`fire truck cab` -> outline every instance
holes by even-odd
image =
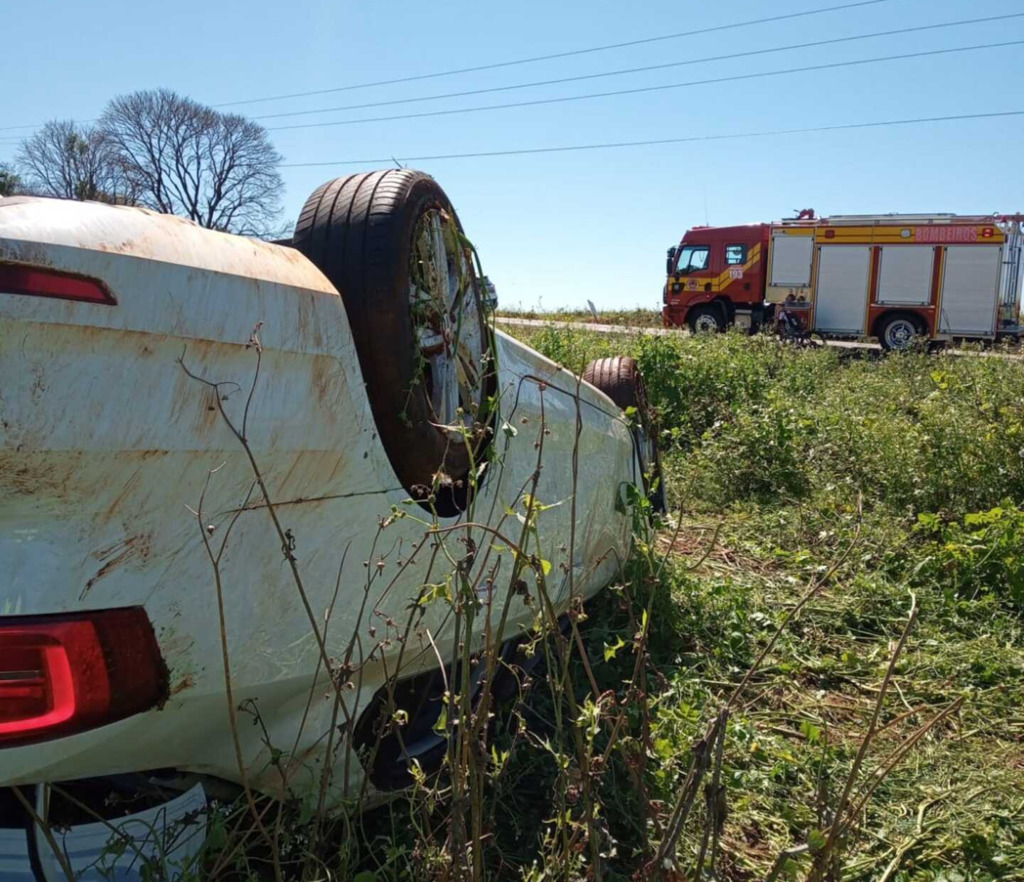
[[[1020,316],[1024,216],[901,215],[897,214],[818,217],[806,209],[795,219],[766,224],[731,227],[695,227],[686,233],[680,245],[669,250],[663,314],[665,326],[689,326],[693,332],[720,331],[731,325],[753,332],[781,307],[805,329],[825,337],[876,337],[885,349],[905,349],[916,337],[936,341],[1017,338],[1021,335]]]
[[[771,224],[752,224],[728,227],[699,226],[687,231],[680,245],[669,249],[667,264],[667,281],[664,293],[663,321],[666,326],[687,325],[695,332],[721,331],[731,325],[755,332],[764,319],[765,266],[770,238]]]

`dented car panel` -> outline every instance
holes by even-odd
[[[286,745],[290,794],[318,787],[323,764],[342,764],[344,756],[326,753],[334,703],[308,610],[321,627],[328,656],[341,657],[355,632],[364,638],[405,615],[428,574],[428,555],[409,560],[425,532],[418,518],[394,520],[382,540],[378,524],[394,510],[408,510],[408,497],[379,442],[342,300],[323,274],[293,249],[204,230],[186,221],[132,208],[18,198],[0,200],[0,263],[25,264],[102,280],[115,300],[111,305],[0,293],[0,618],[142,606],[153,626],[167,671],[168,695],[160,707],[69,737],[0,749],[0,786],[106,775],[149,768],[175,768],[240,781],[226,696],[221,640],[226,639],[235,705],[256,707],[265,727],[239,726],[243,760],[252,786],[279,794],[281,776],[266,744]],[[513,339],[495,331],[500,409],[495,457],[486,465],[472,517],[492,525],[510,517],[541,461],[535,496],[545,504],[539,538],[556,602],[565,605],[570,590],[588,597],[610,581],[629,548],[630,522],[622,503],[624,485],[640,483],[630,430],[610,399]],[[356,717],[399,652],[398,642],[365,664],[352,707]],[[450,657],[451,626],[440,604],[425,608],[421,628],[430,631],[443,657]],[[434,650],[421,640],[404,655],[405,671],[437,665]],[[525,598],[511,599],[510,627],[526,629],[535,616]],[[284,547],[253,475],[255,462],[291,547]],[[215,569],[207,548],[230,533],[223,555]],[[297,589],[288,557],[293,557],[310,609]],[[572,476],[579,413],[578,481]],[[219,581],[225,612],[222,636],[217,591]],[[227,421],[243,431],[251,457]],[[494,617],[504,596],[491,598]]]

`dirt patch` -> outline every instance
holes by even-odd
[[[195,684],[193,676],[190,674],[183,677],[179,682],[172,686],[169,692],[169,697],[172,697],[190,688],[193,688]]]
[[[79,601],[83,600],[96,583],[117,569],[134,560],[144,562],[150,557],[151,534],[139,534],[127,538],[107,548],[93,553],[93,557],[104,562],[98,570],[87,582],[79,596]]]

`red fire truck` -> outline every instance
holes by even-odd
[[[777,222],[727,227],[694,227],[686,232],[680,245],[669,249],[663,301],[664,326],[689,326],[693,332],[719,332],[731,325],[753,332],[782,314],[805,331],[828,337],[876,337],[885,349],[904,349],[917,337],[935,341],[1018,338],[1024,330],[1020,324],[1024,215],[849,215],[819,218],[808,208],[796,218]]]

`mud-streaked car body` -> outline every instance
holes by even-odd
[[[229,661],[233,705],[257,713],[262,725],[236,724],[248,784],[269,794],[302,795],[320,786],[323,764],[347,769],[332,794],[360,779],[364,771],[324,735],[339,723],[323,656],[341,660],[356,633],[363,658],[350,706],[359,716],[407,643],[402,671],[413,673],[452,656],[446,604],[423,605],[413,638],[395,640],[430,572],[430,554],[420,553],[432,516],[408,497],[378,436],[345,307],[337,289],[309,259],[293,248],[206,230],[181,219],[134,208],[16,197],[0,200],[0,789],[156,770],[241,782],[227,699],[222,637]],[[494,330],[497,414],[493,416],[494,449],[480,475],[471,518],[511,531],[527,493],[552,506],[540,515],[539,548],[555,603],[564,607],[570,591],[588,598],[608,582],[628,551],[631,530],[625,488],[641,481],[635,442],[623,414],[606,396],[523,345]],[[18,666],[2,648],[11,635],[112,610],[134,610],[137,618],[104,625],[103,647],[140,643],[141,662],[126,656],[106,679],[120,689],[156,664],[161,695],[147,708],[76,721],[20,730],[12,694]],[[511,598],[508,635],[527,629],[536,614],[527,597]],[[487,608],[500,610],[508,584],[496,578]],[[464,511],[437,521],[442,529],[467,521]],[[145,640],[155,644],[157,663],[145,654]]]

